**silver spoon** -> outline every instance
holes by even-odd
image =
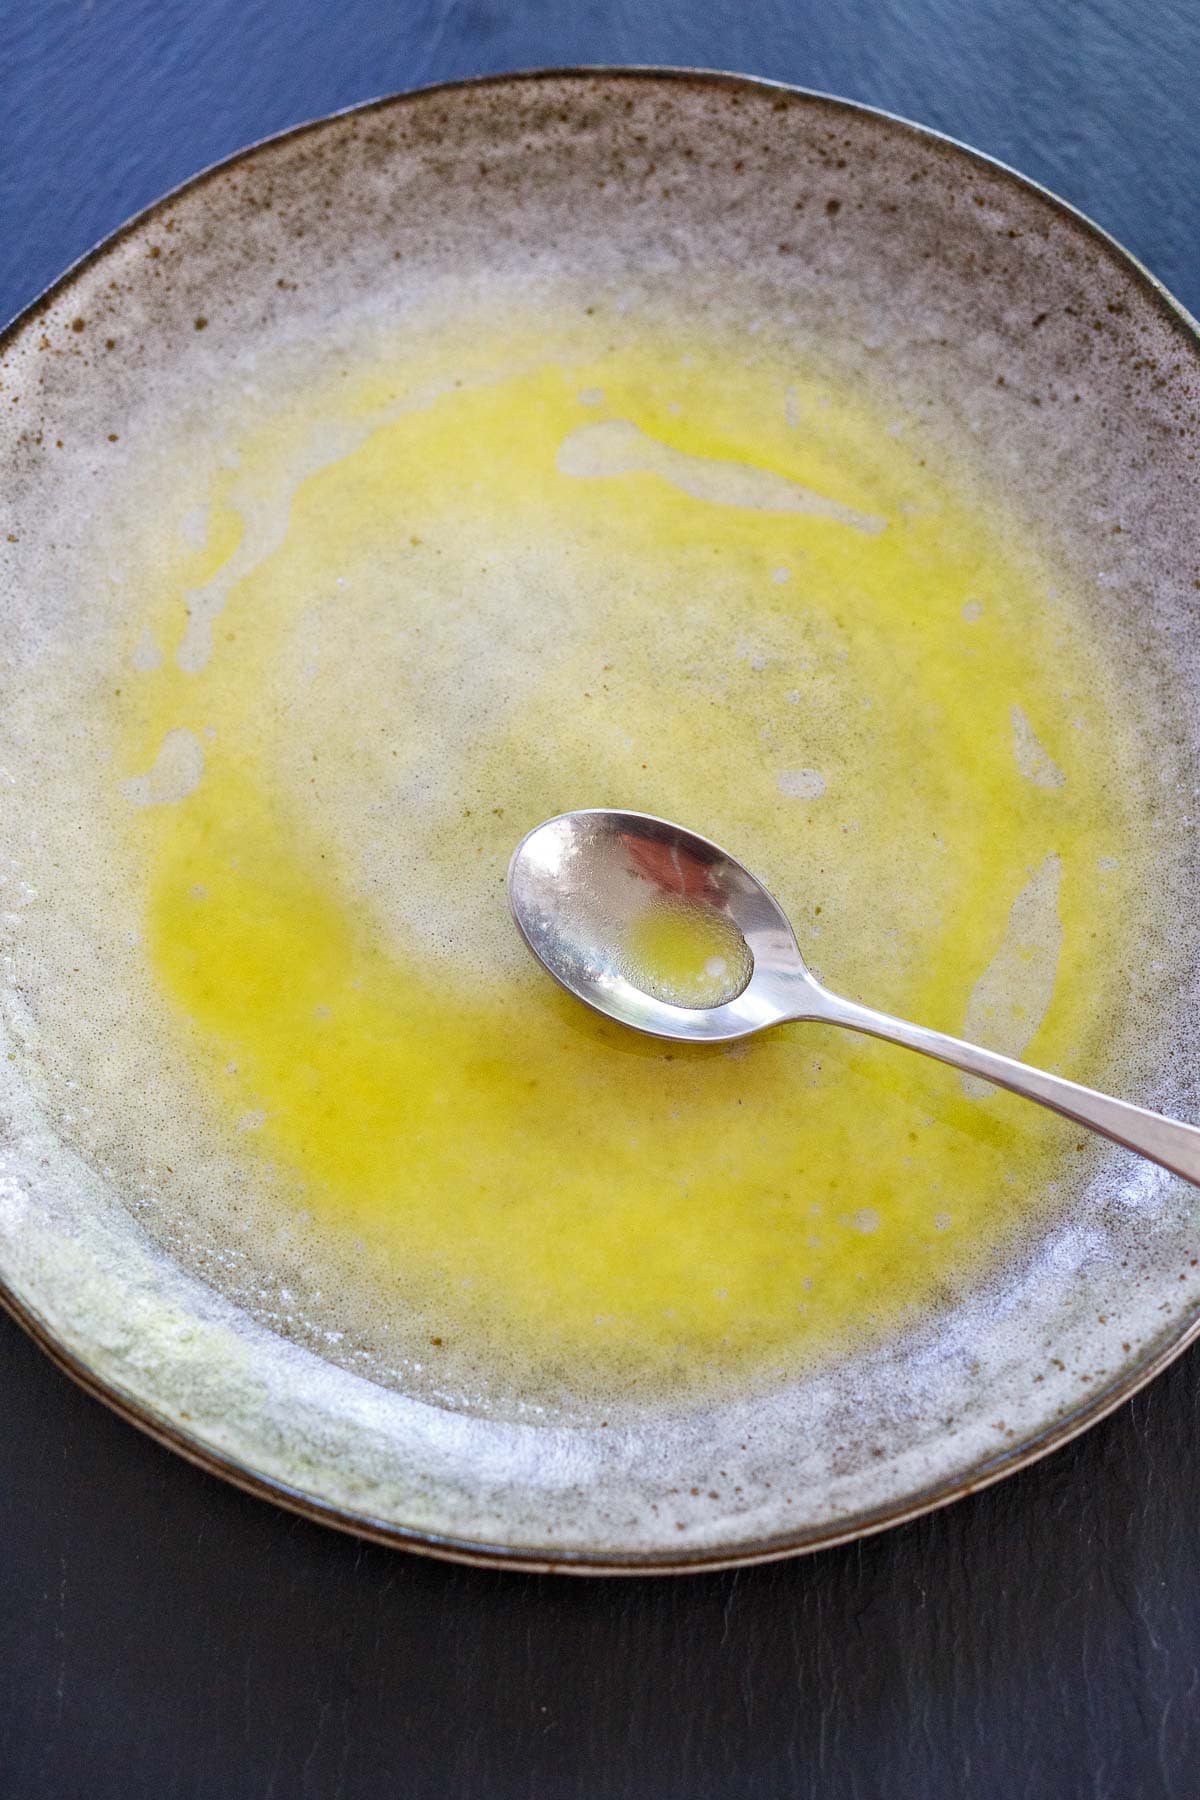
[[[563,987],[603,1015],[660,1038],[710,1044],[728,1042],[787,1021],[818,1021],[835,1024],[911,1048],[1036,1101],[1200,1185],[1200,1129],[1096,1092],[1008,1057],[879,1012],[831,993],[808,971],[787,918],[773,897],[748,870],[711,841],[651,815],[599,809],[562,814],[536,827],[516,846],[507,875],[512,916],[533,953]],[[691,904],[735,926],[750,956],[743,955],[744,984],[718,1005],[677,1005],[656,996],[631,967],[622,945],[630,922],[647,906]]]

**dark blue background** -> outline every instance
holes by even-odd
[[[1191,0],[830,0],[395,0],[9,0],[0,10],[0,316],[9,316],[121,220],[203,166],[266,134],[379,94],[444,79],[552,64],[653,63],[722,68],[786,80],[882,106],[949,133],[1005,160],[1083,208],[1141,258],[1193,310],[1200,309],[1200,114],[1200,8]]]
[[[1136,1402],[1050,1461],[941,1514],[858,1546],[759,1571],[660,1582],[594,1583],[457,1570],[353,1543],[235,1494],[166,1454],[78,1393],[6,1321],[0,1320],[0,1795],[5,1800],[728,1800],[1084,1800],[1200,1795],[1200,1358],[1193,1352]],[[161,191],[255,137],[382,92],[449,77],[556,63],[654,62],[725,67],[786,79],[883,105],[961,137],[1047,183],[1115,233],[1191,308],[1200,311],[1200,9],[1193,0],[707,0],[288,0],[10,0],[0,11],[0,315],[13,314],[77,255]]]

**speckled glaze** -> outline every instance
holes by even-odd
[[[1146,908],[1177,949],[1166,980],[1153,978],[1137,945],[1119,976],[1148,1025],[1133,1051],[1137,1100],[1194,1118],[1197,965],[1185,897],[1199,872],[1187,833],[1200,756],[1196,615],[1200,600],[1200,350],[1192,323],[1129,257],[1080,217],[1004,168],[902,122],[838,101],[720,75],[589,72],[508,78],[398,98],[309,127],[245,153],[160,203],[87,259],[11,328],[0,346],[0,432],[7,473],[0,564],[5,659],[0,687],[29,695],[62,639],[89,641],[83,531],[153,434],[153,417],[187,404],[256,343],[292,351],[337,328],[339,309],[404,307],[406,295],[449,273],[478,289],[493,269],[666,280],[744,296],[748,315],[786,296],[808,330],[881,363],[898,396],[978,438],[1007,494],[1052,537],[1136,679],[1146,736],[1174,854]],[[58,1131],[38,1088],[0,1061],[0,1280],[9,1307],[65,1368],[120,1411],[197,1462],[314,1517],[391,1543],[506,1566],[612,1571],[696,1569],[785,1555],[877,1529],[958,1496],[1047,1451],[1109,1410],[1176,1354],[1200,1327],[1200,1220],[1194,1191],[1114,1150],[1097,1159],[1082,1197],[984,1286],[926,1327],[762,1399],[693,1409],[612,1430],[470,1419],[380,1387],[273,1334],[152,1244],[101,1170],[83,1164]],[[0,984],[4,1033],[37,1046],[11,959]],[[21,796],[37,795],[37,751],[6,743],[0,778]],[[7,893],[20,892],[24,822],[0,841]]]

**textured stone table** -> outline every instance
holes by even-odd
[[[165,1453],[72,1388],[7,1320],[0,1319],[0,1794],[7,1800],[727,1800],[924,1800],[1145,1800],[1200,1792],[1200,1351],[1076,1445],[995,1489],[887,1536],[811,1559],[725,1576],[613,1583],[475,1573],[359,1545],[236,1494]],[[379,93],[447,77],[552,63],[631,62],[718,66],[773,76],[876,103],[947,131],[1009,161],[1089,211],[1200,312],[1200,8],[1180,0],[690,0],[178,0],[13,0],[0,39],[0,316],[14,313],[87,246],[160,192],[255,137]]]

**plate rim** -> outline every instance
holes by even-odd
[[[146,1435],[207,1473],[297,1515],[367,1541],[459,1564],[528,1573],[643,1576],[714,1572],[782,1560],[866,1538],[939,1510],[1042,1460],[1098,1423],[1145,1387],[1200,1338],[1200,1302],[1165,1339],[1096,1392],[1038,1433],[954,1478],[911,1493],[903,1499],[804,1530],[716,1545],[706,1551],[661,1549],[631,1553],[572,1550],[555,1544],[523,1548],[446,1535],[347,1510],[256,1470],[183,1430],[75,1353],[45,1319],[15,1291],[0,1269],[0,1307],[75,1384]],[[83,253],[0,327],[1,356],[94,264],[173,203],[263,152],[343,120],[402,107],[434,96],[545,81],[577,82],[584,87],[614,79],[788,95],[793,100],[890,125],[941,151],[954,153],[1039,197],[1069,225],[1091,239],[1115,265],[1136,276],[1143,291],[1191,353],[1200,357],[1200,323],[1138,257],[1084,211],[1015,167],[950,135],[883,107],[789,82],[717,68],[676,65],[584,63],[536,66],[428,83],[372,97],[257,138],[198,170],[142,207]]]

